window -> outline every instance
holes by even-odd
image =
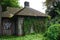
[[[4,22],[3,25],[4,29],[9,29],[11,27],[11,23],[9,22]]]

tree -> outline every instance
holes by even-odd
[[[59,14],[55,11],[58,7],[59,9],[60,3],[60,1],[58,0],[46,0],[46,4],[47,8],[46,12],[53,18]]]
[[[13,7],[19,7],[18,0],[2,0],[0,4],[3,5]]]
[[[18,0],[1,0],[0,3],[0,5],[4,8],[1,10],[5,11],[7,6],[12,7],[20,7],[18,3]]]

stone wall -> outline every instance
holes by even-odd
[[[21,17],[18,17],[18,35],[23,35],[23,28],[22,30],[23,24],[23,19],[25,18]]]

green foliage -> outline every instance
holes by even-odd
[[[19,7],[18,0],[3,0],[0,2],[0,6],[1,5],[12,7]]]
[[[35,33],[41,33],[45,32],[46,28],[45,22],[46,24],[47,19],[43,18],[42,17],[42,21],[40,18],[36,18],[32,17],[31,18],[29,17],[27,18],[25,18],[24,23],[24,30],[26,34],[29,34],[30,32],[31,26],[33,26],[34,32]],[[43,29],[43,30],[42,31],[42,29]]]
[[[46,0],[46,4],[48,5],[47,8],[46,13],[52,17],[50,18],[53,18],[59,15],[60,15],[59,13],[60,9],[60,1],[58,0],[57,1],[53,0]]]
[[[60,40],[59,36],[60,38],[60,5],[59,7],[60,3],[59,1],[55,7],[54,5],[54,10],[51,10],[50,13],[52,15],[56,13],[55,17],[54,17],[50,20],[49,20],[47,24],[47,29],[48,27],[46,34],[45,32],[45,36],[46,36],[48,40]],[[53,12],[53,13],[52,14],[52,12]]]
[[[50,5],[51,3],[52,2],[56,0],[46,0],[46,6]]]
[[[60,35],[60,24],[55,24],[51,26],[50,26],[46,32],[45,35],[49,40],[58,40],[58,38]]]
[[[33,34],[35,35],[29,34],[31,35],[19,36],[0,36],[0,40],[43,40],[43,38],[44,38],[42,34]]]
[[[1,2],[0,0],[0,4],[2,7],[2,11],[6,11],[7,9],[5,8],[10,7],[20,7],[18,3],[18,0],[2,0]]]
[[[56,17],[52,19],[47,22],[47,28],[55,24],[60,24],[60,16],[56,16]]]
[[[55,11],[60,15],[60,9],[58,7]]]

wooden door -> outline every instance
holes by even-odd
[[[12,35],[13,33],[13,26],[11,25],[13,25],[11,21],[12,20],[7,19],[3,19],[2,26],[3,24],[2,30],[3,28],[3,35]]]

